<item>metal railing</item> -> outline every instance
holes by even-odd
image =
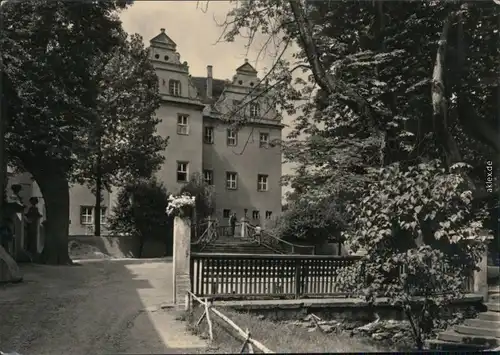
[[[289,242],[279,238],[264,230],[257,231],[257,227],[248,223],[245,223],[245,234],[247,238],[265,246],[277,253],[284,254],[315,255],[315,246],[300,245]],[[220,225],[217,220],[200,223],[192,226],[192,245],[197,247],[200,252],[209,244],[221,237],[233,236],[233,234],[231,226],[224,225]],[[241,223],[237,223],[235,227],[235,232],[237,235],[243,225]]]
[[[257,227],[247,223],[247,236],[252,239],[261,244],[266,246],[276,252],[284,254],[315,255],[315,246],[308,246],[300,245],[288,242],[275,236],[268,232],[261,229],[259,233],[257,230]]]
[[[193,247],[194,246],[198,247],[199,251],[201,251],[209,244],[214,241],[219,237],[218,230],[218,225],[217,221],[209,221],[193,226],[192,228],[197,236],[195,241],[191,243]]]

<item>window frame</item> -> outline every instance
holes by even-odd
[[[181,88],[181,84],[180,80],[170,79],[169,81],[169,85],[168,90],[169,88],[169,93],[171,96],[180,97],[182,92]]]
[[[238,133],[236,130],[229,128],[228,128],[226,132],[226,142],[227,146],[237,146],[238,142]],[[230,140],[234,140],[234,144],[230,143]],[[233,135],[235,136],[231,136],[231,132]]]
[[[105,225],[106,223],[106,214],[107,208],[106,206],[99,208],[101,209],[100,218],[100,223],[101,225]],[[95,214],[96,208],[95,206],[93,210],[94,212],[94,218],[92,219],[95,219]]]
[[[203,140],[205,144],[214,144],[214,140],[215,131],[214,127],[210,126],[205,126],[204,129],[204,136]],[[207,136],[207,132],[211,132],[211,134]],[[211,139],[207,140],[207,138],[208,137]]]
[[[252,219],[255,220],[260,220],[260,211],[258,210],[253,210],[252,213]]]
[[[177,134],[180,135],[189,135],[189,117],[191,117],[187,114],[178,113],[177,116]],[[182,119],[185,119],[185,123],[183,123],[184,120]]]
[[[259,104],[255,102],[251,102],[249,106],[250,113],[250,117],[253,118],[255,118],[259,117],[260,111],[260,106]]]
[[[223,218],[230,218],[231,212],[231,210],[229,209],[223,209]],[[227,215],[226,217],[226,213],[227,211]]]
[[[238,186],[238,175],[236,172],[232,172],[228,171],[227,173],[226,171],[226,189],[229,190],[237,190]],[[234,187],[230,184],[230,181],[233,181],[230,177],[230,176],[234,175]]]
[[[214,174],[213,170],[209,169],[204,169],[203,172],[203,178],[205,183],[210,186],[214,185]],[[207,179],[206,176],[207,172],[210,176],[210,179]],[[208,182],[206,181],[209,180]]]
[[[272,211],[266,211],[265,214],[265,219],[268,220],[272,218]]]
[[[189,178],[189,162],[185,161],[177,161],[176,176],[177,183],[178,182],[182,182],[183,183],[188,182]],[[185,175],[185,180],[180,180],[179,177],[179,173],[184,173]],[[185,164],[185,171],[179,170],[179,167],[182,165],[180,164]]]
[[[270,191],[269,190],[269,175],[263,174],[258,174],[257,179],[257,191],[262,192]],[[262,178],[262,182],[261,180]]]
[[[80,224],[85,226],[90,225],[92,225],[94,222],[94,215],[93,210],[95,209],[91,206],[85,205],[81,205],[80,208]],[[90,211],[90,214],[84,214],[83,211],[86,210]],[[83,217],[85,216],[87,220],[87,218],[90,217],[90,221],[86,222]]]
[[[259,147],[262,148],[267,148],[269,147],[270,135],[268,132],[259,132]],[[266,140],[261,139],[264,137],[266,137]]]

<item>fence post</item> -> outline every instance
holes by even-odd
[[[192,302],[191,295],[188,293],[186,293],[185,298],[185,305],[184,310],[187,312],[191,310],[192,308]]]
[[[247,221],[246,217],[242,217],[240,221],[241,221],[241,238],[244,239],[247,237],[247,227],[248,219]]]
[[[300,259],[296,259],[295,262],[295,273],[294,277],[295,283],[295,299],[299,299],[301,294],[301,284],[302,286],[301,277],[301,261]]]
[[[186,215],[181,217],[177,215],[174,219],[173,268],[173,303],[177,305],[184,300],[187,291],[191,291],[191,274],[190,270],[191,262],[191,250],[191,225],[190,218]]]
[[[488,301],[488,278],[487,274],[488,268],[487,264],[488,256],[488,240],[492,238],[488,238],[485,242],[486,247],[481,259],[476,266],[480,269],[478,271],[474,271],[474,293],[481,295],[483,297],[483,301],[486,302]]]

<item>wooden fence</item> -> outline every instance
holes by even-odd
[[[276,254],[270,255],[236,254],[191,253],[191,270],[192,292],[198,296],[218,299],[257,298],[293,298],[349,296],[349,294],[341,291],[339,271],[356,263],[361,258],[357,256],[309,255],[292,255]],[[472,293],[474,282],[472,276],[463,280],[462,288],[465,293]],[[344,272],[342,277],[352,277]]]
[[[210,314],[213,313],[236,331],[236,335],[242,338],[243,342],[240,353],[244,353],[244,350],[247,349],[247,353],[254,353],[253,346],[255,346],[261,353],[274,353],[274,352],[252,337],[250,331],[249,333],[248,328],[244,331],[230,319],[225,315],[214,307],[213,308],[212,302],[207,299],[203,300],[197,297],[192,292],[188,291],[187,304],[189,310],[191,310],[192,304],[191,300],[194,300],[204,307],[204,312],[195,324],[195,326],[199,326],[203,319],[207,320],[210,341],[214,341],[213,327]]]
[[[274,255],[230,254],[193,253],[191,257],[191,276],[193,293],[198,296],[217,298],[279,297],[294,298],[346,295],[339,288],[338,272],[343,268],[350,266],[358,260],[358,256],[333,256],[289,255],[278,254]]]

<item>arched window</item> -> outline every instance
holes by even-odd
[[[181,96],[181,85],[180,81],[176,80],[169,80],[169,94],[173,96]]]
[[[251,103],[250,106],[250,117],[258,117],[259,115],[260,108],[258,103]]]

